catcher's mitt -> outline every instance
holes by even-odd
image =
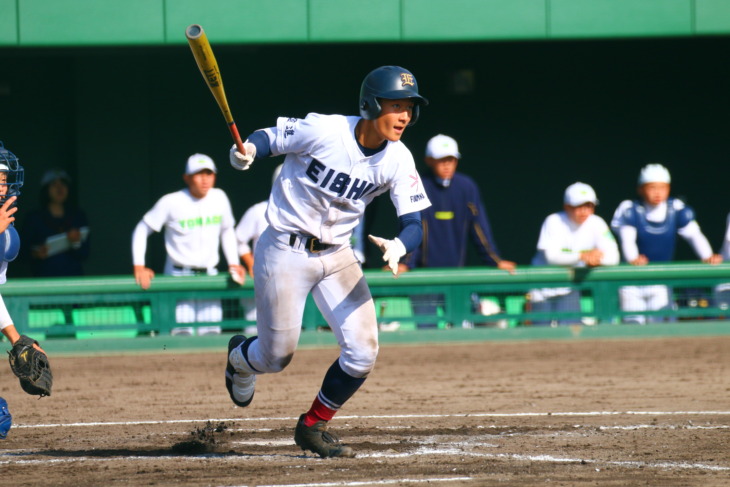
[[[52,374],[47,356],[42,352],[32,346],[38,342],[25,335],[21,335],[20,339],[15,343],[9,352],[8,350],[10,366],[14,374],[19,378],[22,389],[27,393],[32,395],[47,396],[51,396],[51,391],[53,379]]]

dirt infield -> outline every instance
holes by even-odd
[[[0,442],[0,485],[25,486],[263,486],[373,485],[514,486],[552,485],[569,486],[724,486],[730,484],[730,403],[730,337],[627,340],[513,342],[439,346],[383,346],[373,375],[331,423],[333,430],[359,453],[355,459],[323,459],[304,453],[293,444],[293,429],[297,416],[309,408],[327,368],[336,357],[336,349],[300,350],[287,370],[280,374],[260,377],[253,405],[245,410],[232,405],[223,386],[224,348],[218,353],[181,354],[162,350],[156,355],[52,358],[56,379],[53,396],[39,400],[23,394],[7,367],[0,368],[0,393],[8,402],[14,423],[7,439]]]

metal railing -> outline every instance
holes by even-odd
[[[512,274],[491,268],[421,269],[405,273],[394,279],[388,271],[368,270],[365,274],[373,295],[380,325],[382,330],[463,327],[483,327],[505,328],[572,323],[587,325],[614,325],[629,322],[638,315],[647,321],[722,320],[730,313],[730,264],[711,265],[688,263],[675,263],[642,267],[622,266],[583,269],[548,267],[523,267]],[[251,279],[243,287],[231,282],[226,275],[185,277],[157,276],[149,290],[142,291],[130,276],[113,276],[45,279],[12,279],[0,288],[7,307],[19,331],[41,338],[66,337],[82,338],[165,334],[182,325],[177,321],[175,311],[178,302],[184,300],[220,300],[223,312],[222,320],[215,323],[206,322],[184,323],[194,328],[216,324],[223,331],[239,331],[256,323],[250,316],[254,293]],[[668,307],[639,311],[622,310],[621,291],[628,286],[664,288],[669,299]],[[536,312],[534,298],[536,289],[564,289],[577,291],[577,308],[570,310]],[[310,297],[304,312],[303,325],[305,329],[326,328],[327,324]]]

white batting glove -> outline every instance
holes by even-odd
[[[378,246],[383,253],[383,260],[388,263],[388,266],[391,270],[394,276],[397,276],[399,268],[398,264],[401,258],[407,253],[404,245],[397,237],[392,240],[386,239],[368,234],[368,239],[373,243]]]
[[[238,170],[244,171],[250,168],[256,154],[256,149],[255,145],[246,141],[243,146],[246,153],[244,154],[238,151],[236,144],[233,145],[230,151],[229,156],[231,166]]]

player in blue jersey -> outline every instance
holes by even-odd
[[[372,71],[365,77],[360,90],[360,116],[324,115],[310,112],[304,119],[281,117],[275,125],[252,133],[244,144],[245,153],[238,152],[235,146],[230,151],[231,164],[238,170],[247,170],[253,161],[270,156],[286,155],[281,172],[273,185],[266,213],[268,224],[254,250],[254,279],[258,335],[253,337],[235,336],[229,342],[225,375],[227,389],[233,402],[240,407],[248,406],[253,399],[256,375],[280,372],[291,362],[299,340],[305,303],[310,292],[337,339],[341,352],[325,375],[321,388],[309,411],[299,417],[294,436],[296,445],[325,457],[353,457],[353,448],[340,444],[327,429],[328,422],[363,383],[373,368],[378,350],[378,331],[373,299],[351,244],[352,233],[362,218],[366,206],[378,195],[388,192],[400,220],[400,232],[393,240],[370,236],[395,275],[400,257],[419,246],[422,234],[420,212],[430,205],[409,150],[400,140],[405,130],[418,119],[420,107],[429,103],[419,94],[416,79],[410,71],[397,66],[383,66]]]
[[[639,199],[622,201],[614,213],[611,225],[613,230],[619,238],[624,261],[632,265],[642,265],[672,261],[674,257],[677,234],[685,239],[704,263],[715,264],[722,262],[722,257],[714,252],[696,220],[693,209],[680,200],[670,197],[671,179],[669,171],[660,164],[648,164],[641,170],[638,180],[638,189]],[[649,285],[645,286],[625,286],[620,289],[621,310],[634,312],[667,310],[672,307],[671,289],[664,285]],[[638,314],[625,316],[624,321],[638,323],[663,320],[662,316],[655,316]]]

